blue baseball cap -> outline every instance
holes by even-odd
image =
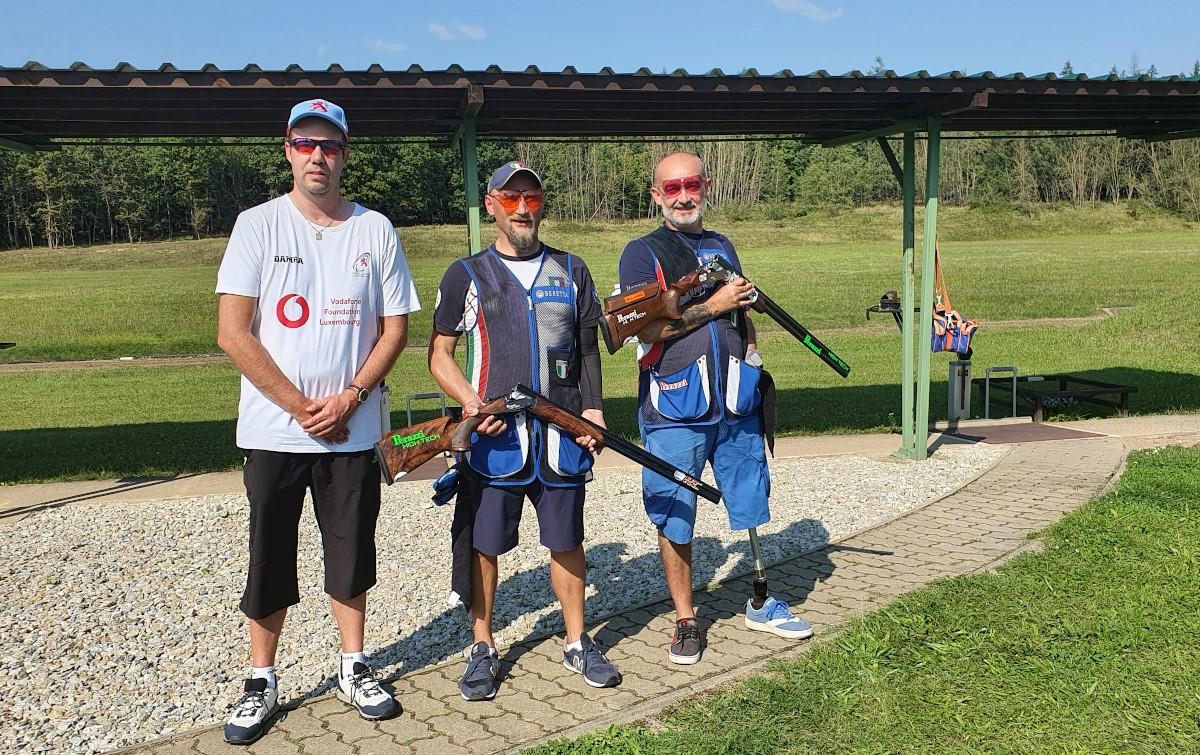
[[[503,187],[517,174],[523,172],[529,174],[537,183],[540,188],[543,185],[539,175],[520,161],[513,160],[506,163],[494,171],[487,184],[487,193]]]
[[[287,126],[289,130],[299,121],[308,117],[317,117],[322,118],[336,125],[345,136],[349,137],[349,129],[344,110],[339,106],[327,100],[321,99],[313,99],[296,104],[292,109],[289,117]]]

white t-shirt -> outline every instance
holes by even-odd
[[[498,254],[499,260],[514,274],[524,289],[529,290],[533,285],[541,268],[545,251],[531,258],[521,260],[511,259]]]
[[[342,224],[321,230],[322,240],[315,239],[318,228],[309,223],[286,194],[239,214],[218,273],[216,292],[258,298],[258,309],[251,329],[280,369],[306,397],[324,398],[344,390],[367,359],[380,334],[379,317],[405,314],[420,309],[417,293],[395,229],[384,215],[356,204],[351,217]],[[368,449],[383,435],[380,391],[373,387],[371,397],[350,417],[348,442],[334,445],[307,435],[287,411],[270,401],[243,375],[236,442],[240,448],[295,452],[359,451]]]

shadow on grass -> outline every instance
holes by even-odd
[[[237,469],[242,457],[235,445],[235,419],[195,422],[167,422],[76,428],[43,428],[0,431],[0,484],[62,479],[156,478]],[[899,424],[900,392],[897,384],[782,389],[779,393],[778,434],[812,434],[883,431]],[[1129,402],[1132,414],[1147,414],[1174,411],[1200,411],[1200,375],[1120,367],[1071,373],[1083,377],[1137,387]],[[611,431],[636,441],[636,401],[631,396],[605,399],[606,420]],[[931,421],[945,417],[946,383],[933,383],[930,395]],[[1113,412],[1081,405],[1060,418],[1111,416]],[[405,412],[392,411],[392,428],[406,425]],[[422,410],[413,414],[414,423],[432,417],[436,411]],[[403,398],[393,397],[393,406],[402,405]]]

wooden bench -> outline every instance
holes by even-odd
[[[1030,411],[1034,422],[1042,422],[1046,409],[1058,409],[1076,402],[1093,404],[1113,408],[1122,416],[1127,414],[1129,406],[1129,394],[1137,391],[1136,387],[1098,381],[1067,374],[1020,376],[1016,378],[1016,391],[1018,400]],[[997,381],[993,380],[990,387],[991,403],[1012,403],[1012,384],[1009,380]],[[983,402],[984,378],[974,378],[973,382]]]

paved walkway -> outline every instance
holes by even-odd
[[[741,609],[751,590],[750,574],[697,593],[697,604],[710,642],[701,662],[691,667],[670,664],[665,651],[673,625],[669,600],[625,611],[589,629],[626,676],[616,689],[594,690],[561,666],[561,637],[536,638],[508,648],[502,653],[504,680],[499,696],[491,703],[466,703],[459,697],[456,684],[463,662],[455,660],[390,680],[405,710],[396,720],[366,723],[332,695],[309,701],[280,715],[265,738],[246,750],[251,755],[282,753],[486,753],[511,751],[563,736],[574,736],[601,726],[644,718],[687,696],[746,675],[782,652],[802,652],[806,646],[744,629]],[[882,607],[901,594],[941,578],[984,570],[1032,545],[1027,537],[1101,492],[1119,472],[1129,449],[1200,440],[1200,416],[1180,415],[1167,417],[1118,419],[1073,424],[1081,429],[1109,433],[1103,437],[1018,444],[991,470],[948,497],[849,538],[768,567],[771,593],[801,604],[801,613],[815,625],[819,638],[858,615]],[[126,750],[131,753],[230,753],[217,725]]]

